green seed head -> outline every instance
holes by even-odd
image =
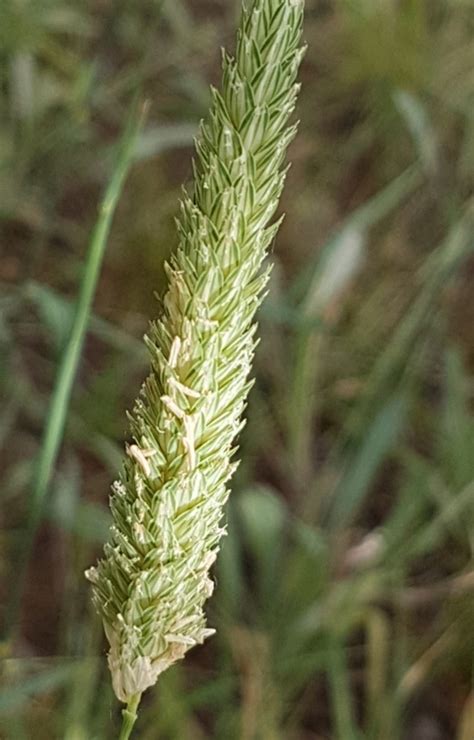
[[[193,194],[184,193],[177,222],[179,246],[167,266],[168,285],[159,319],[152,326],[146,339],[152,367],[130,416],[132,444],[128,445],[120,480],[114,484],[111,499],[113,523],[103,559],[86,573],[93,586],[93,597],[110,644],[109,662],[115,693],[123,703],[155,683],[159,674],[215,631],[207,628],[203,608],[214,587],[208,573],[216,558],[223,530],[222,513],[228,494],[227,484],[234,471],[235,437],[243,427],[242,415],[251,383],[248,379],[256,344],[254,319],[269,273],[261,267],[279,224],[268,225],[277,207],[285,176],[283,164],[287,146],[295,134],[295,126],[288,126],[299,88],[295,81],[303,52],[300,42],[303,13],[303,0],[255,0],[242,13],[234,59],[224,54],[222,91],[212,90],[212,106],[208,120],[202,123],[196,143]]]

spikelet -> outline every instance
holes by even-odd
[[[242,13],[234,59],[224,53],[222,92],[212,89],[212,106],[207,122],[202,123],[196,143],[193,195],[184,192],[177,224],[180,245],[167,266],[168,288],[162,303],[161,317],[152,325],[146,340],[151,360],[151,371],[130,416],[131,436],[120,480],[114,484],[111,497],[113,523],[102,561],[85,573],[93,585],[93,598],[110,644],[108,660],[116,696],[125,703],[156,682],[158,675],[215,631],[207,628],[203,608],[214,587],[208,573],[216,558],[223,530],[222,517],[228,494],[227,485],[237,465],[232,460],[249,389],[249,374],[256,344],[254,317],[268,278],[268,271],[261,266],[280,224],[268,225],[276,209],[285,179],[284,156],[297,127],[288,125],[300,87],[295,82],[303,51],[300,45],[303,10],[303,0],[255,0]]]

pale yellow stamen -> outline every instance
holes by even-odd
[[[180,352],[181,346],[181,340],[179,336],[175,336],[172,343],[168,363],[169,367],[174,368],[176,367],[178,358]]]
[[[185,395],[191,398],[195,399],[199,399],[201,395],[199,392],[192,389],[182,383],[172,376],[169,380],[170,385],[171,385],[180,391]]]
[[[152,470],[147,458],[152,457],[155,453],[155,451],[151,449],[142,449],[135,444],[130,445],[126,445],[126,450],[127,454],[139,464],[147,477],[151,474]]]
[[[181,419],[181,420],[185,418],[185,413],[171,397],[167,395],[163,395],[160,399],[170,412],[174,414],[177,418]]]

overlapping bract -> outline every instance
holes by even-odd
[[[227,484],[235,468],[233,443],[243,424],[241,419],[250,385],[248,378],[256,342],[254,317],[269,275],[261,266],[279,225],[267,226],[276,209],[286,174],[282,169],[286,149],[296,130],[287,124],[295,105],[299,85],[294,84],[303,51],[300,47],[303,5],[301,0],[256,0],[242,14],[235,59],[224,54],[222,92],[213,89],[210,119],[201,125],[196,147],[193,195],[184,194],[178,219],[179,247],[167,266],[169,286],[163,301],[161,318],[152,325],[147,341],[152,368],[130,417],[132,438],[120,480],[114,484],[111,503],[114,524],[101,561],[87,572],[110,645],[109,661],[115,693],[124,702],[156,682],[157,676],[194,646],[214,631],[207,629],[203,606],[214,588],[208,572],[217,555],[222,529],[222,513],[228,494]]]

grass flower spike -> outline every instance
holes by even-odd
[[[133,707],[142,692],[155,683],[159,674],[214,632],[207,627],[203,607],[214,588],[208,572],[215,561],[223,531],[222,516],[228,493],[227,485],[237,465],[232,460],[249,389],[249,373],[256,344],[254,319],[269,273],[261,267],[279,224],[268,225],[277,207],[285,177],[284,156],[296,128],[287,122],[294,109],[299,86],[295,82],[303,51],[300,44],[303,13],[303,0],[254,0],[242,13],[235,58],[224,55],[222,90],[212,90],[212,107],[207,122],[202,124],[197,138],[193,193],[183,195],[178,221],[179,247],[167,266],[168,285],[160,317],[152,326],[146,340],[151,359],[151,371],[130,416],[132,443],[128,444],[121,478],[113,485],[111,538],[98,565],[87,572],[110,646],[108,661],[117,698]]]

